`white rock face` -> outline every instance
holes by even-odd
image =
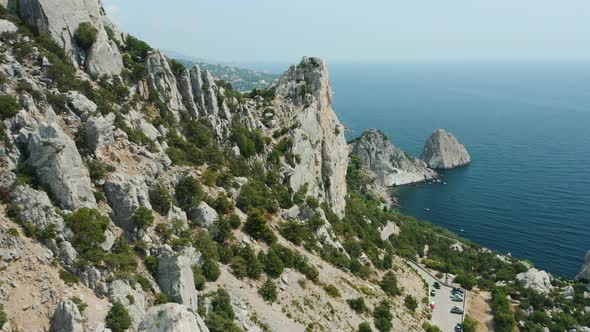
[[[52,323],[52,331],[59,332],[84,332],[83,318],[76,304],[69,300],[67,300],[58,304],[53,316]]]
[[[28,163],[35,171],[41,183],[47,185],[55,199],[68,209],[73,210],[83,207],[96,208],[96,202],[93,193],[88,171],[83,163],[74,141],[55,123],[41,123],[37,129],[31,135],[28,142],[29,158]]]
[[[198,206],[193,208],[189,209],[188,213],[187,213],[190,219],[195,222],[201,227],[208,228],[213,225],[213,224],[218,218],[218,213],[212,208],[204,202],[200,202]]]
[[[450,133],[441,128],[432,133],[426,142],[420,159],[424,161],[430,168],[437,169],[450,169],[466,165],[470,163],[470,156],[465,147]]]
[[[317,58],[303,58],[300,64],[292,66],[278,81],[274,86],[277,96],[287,99],[291,104],[291,109],[286,112],[291,119],[290,124],[299,124],[298,128],[292,130],[289,134],[293,141],[292,152],[300,156],[301,162],[296,165],[289,176],[289,185],[296,191],[307,183],[308,187],[308,194],[317,197],[321,202],[325,201],[339,217],[343,217],[346,203],[345,198],[347,190],[346,185],[346,174],[348,158],[347,146],[344,134],[344,128],[331,108],[332,96],[327,67],[323,61]]]
[[[113,221],[122,228],[130,232],[134,230],[135,226],[131,221],[131,217],[139,207],[146,207],[151,209],[151,205],[149,199],[149,191],[144,177],[140,175],[131,175],[123,173],[116,173],[105,182],[104,189],[107,200],[113,211]]]
[[[374,173],[379,184],[386,187],[427,181],[439,177],[436,172],[428,168],[424,162],[415,158],[393,145],[383,133],[375,129],[371,129],[364,132],[361,137],[350,144],[350,155],[358,157],[361,161],[364,169]]]
[[[81,58],[87,57],[86,63],[89,73],[101,75],[119,75],[123,68],[122,57],[115,44],[108,40],[105,27],[108,27],[116,31],[116,27],[109,21],[99,0],[20,0],[18,5],[19,15],[25,23],[40,33],[49,35],[58,45],[62,46],[65,51],[75,63],[82,64]],[[75,33],[81,23],[92,23],[98,30],[97,40],[87,54],[76,45],[74,38]]]
[[[586,280],[590,280],[590,250],[586,253],[585,262],[581,269],[581,271],[577,274],[576,279],[578,280],[582,279]]]
[[[14,33],[18,31],[18,29],[16,25],[15,25],[11,22],[6,20],[0,19],[0,34],[5,33]]]
[[[97,105],[81,93],[77,91],[70,91],[66,94],[68,105],[77,115],[81,116],[87,113],[93,113],[97,111]]]
[[[545,271],[533,268],[525,272],[517,274],[516,279],[523,282],[526,288],[531,288],[543,293],[547,293],[551,291],[553,287],[551,283],[552,278],[550,274]]]
[[[176,118],[179,119],[178,111],[182,111],[186,110],[182,101],[182,97],[177,86],[176,78],[170,67],[167,59],[161,50],[156,50],[149,55],[146,62],[148,74],[148,83],[150,90],[158,93],[162,101],[166,103],[171,111],[175,114]]]
[[[198,292],[195,287],[191,263],[191,259],[182,255],[176,254],[172,252],[165,252],[158,257],[157,282],[162,291],[167,294],[170,300],[183,305],[197,311],[198,301]]]
[[[98,151],[103,150],[116,143],[115,132],[116,129],[114,125],[115,117],[115,113],[110,113],[105,116],[101,115],[92,116],[86,121],[85,132],[86,145],[93,151]]]
[[[57,231],[61,231],[64,227],[64,221],[62,217],[55,212],[55,208],[52,204],[46,192],[35,190],[27,186],[16,186],[12,192],[12,203],[19,205],[21,208],[18,217],[21,222],[33,224],[39,231],[50,225],[55,225]]]
[[[146,295],[139,285],[134,288],[127,283],[121,280],[115,280],[110,284],[109,291],[109,298],[112,303],[120,302],[127,308],[132,320],[133,327],[137,329],[138,325],[145,319],[147,304],[146,299]]]
[[[168,303],[150,308],[145,319],[140,325],[138,329],[139,332],[209,332],[209,330],[202,319],[199,315],[188,310],[185,306],[173,303]]]

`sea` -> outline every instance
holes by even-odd
[[[333,107],[341,121],[351,131],[346,135],[349,139],[359,135],[367,128],[381,129],[395,145],[418,157],[428,136],[437,128],[443,128],[453,133],[471,154],[472,163],[467,167],[441,172],[442,183],[403,186],[398,189],[401,212],[444,227],[483,246],[533,262],[536,267],[572,279],[579,270],[590,247],[590,62],[500,62],[478,63],[438,62],[381,64],[329,64],[330,76],[334,93]]]

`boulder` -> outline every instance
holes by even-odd
[[[106,180],[104,187],[106,197],[109,204],[112,209],[112,219],[118,226],[129,232],[134,231],[135,227],[131,221],[131,217],[139,207],[144,207],[151,208],[149,197],[149,191],[144,177],[140,175],[132,175],[124,173],[116,173]]]
[[[42,230],[50,225],[55,225],[57,233],[63,230],[65,224],[63,218],[57,213],[48,196],[47,193],[33,189],[27,186],[17,185],[14,188],[11,194],[12,198],[12,203],[18,205],[20,208],[18,214],[19,221],[23,223],[29,223],[35,226],[37,230]]]
[[[54,312],[51,324],[51,331],[56,332],[84,332],[83,318],[76,304],[69,300],[64,301],[60,302]]]
[[[14,33],[18,31],[18,27],[13,23],[7,20],[0,19],[0,34],[7,33]]]
[[[29,156],[28,163],[34,170],[40,182],[48,187],[54,199],[71,211],[82,207],[97,208],[88,171],[83,163],[74,141],[65,133],[57,123],[41,123],[37,129],[31,134],[28,143]]]
[[[415,158],[398,148],[390,142],[385,134],[375,129],[371,129],[364,132],[361,137],[350,143],[350,155],[359,158],[362,164],[363,169],[375,175],[379,185],[387,187],[427,181],[438,178],[438,176],[436,172],[428,168],[425,162]]]
[[[195,288],[191,262],[190,258],[168,251],[163,253],[158,257],[157,282],[162,291],[167,294],[170,300],[177,303],[182,304],[191,309],[197,310],[198,302],[198,292]]]
[[[585,262],[582,267],[580,271],[576,276],[576,280],[583,280],[590,281],[590,249],[586,254],[585,258]]]
[[[297,65],[292,66],[278,80],[271,88],[275,90],[277,96],[289,102],[285,109],[280,111],[277,116],[287,121],[286,127],[299,125],[288,134],[293,143],[291,152],[299,156],[300,162],[287,172],[288,183],[293,190],[297,191],[306,185],[308,189],[308,194],[317,198],[321,202],[326,202],[337,216],[343,217],[346,203],[345,198],[347,193],[346,180],[346,174],[348,162],[348,152],[344,133],[345,129],[338,119],[331,106],[332,100],[332,93],[326,64],[318,58],[305,58]]]
[[[186,307],[182,305],[174,303],[165,304],[153,307],[148,310],[147,315],[143,322],[139,325],[138,330],[140,332],[209,332],[209,330],[200,316]]]
[[[516,279],[524,283],[524,287],[534,289],[542,293],[549,293],[553,288],[552,284],[551,286],[552,276],[545,271],[534,268],[524,272],[517,274]]]
[[[214,222],[218,220],[218,213],[205,202],[200,202],[197,207],[190,208],[187,212],[188,215],[191,220],[196,223],[201,227],[208,228],[213,225]]]
[[[86,97],[86,96],[81,93],[77,91],[69,91],[66,95],[68,105],[74,113],[75,113],[79,116],[83,116],[89,114],[95,113],[97,110],[97,105]]]
[[[425,143],[422,154],[420,158],[422,160],[431,168],[436,169],[450,169],[466,165],[470,163],[470,156],[465,147],[450,133],[441,128],[432,133]]]

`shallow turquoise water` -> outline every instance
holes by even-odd
[[[430,220],[482,245],[531,260],[539,267],[564,276],[573,277],[581,266],[585,252],[590,249],[590,63],[561,64],[557,63],[433,64],[329,65],[334,94],[334,107],[341,121],[353,131],[348,137],[358,136],[365,128],[380,128],[398,146],[417,156],[429,134],[438,127],[452,131],[471,153],[473,163],[467,167],[442,173],[444,184],[408,186],[400,190],[401,210],[420,219]]]

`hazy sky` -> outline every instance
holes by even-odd
[[[319,56],[333,62],[391,62],[403,60],[484,60],[575,58],[590,60],[590,0],[546,0],[355,0],[172,0],[166,1],[144,0],[103,0],[104,5],[112,19],[124,30],[147,41],[154,47],[175,51],[188,55],[222,61],[255,62],[292,62],[304,55]]]

